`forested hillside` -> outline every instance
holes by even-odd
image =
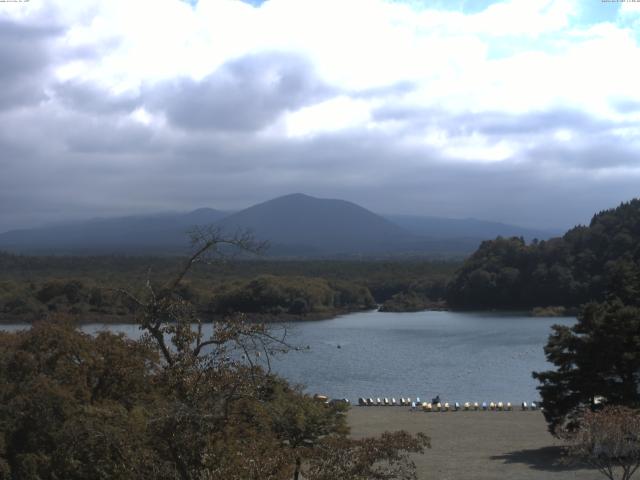
[[[534,241],[528,244],[521,238],[500,238],[483,242],[480,247],[463,265],[448,286],[447,299],[450,306],[460,308],[529,308],[548,305],[577,306],[591,300],[600,301],[611,296],[617,297],[627,304],[637,305],[640,301],[640,199],[635,199],[595,215],[588,226],[578,226],[568,231],[563,237],[542,241]]]

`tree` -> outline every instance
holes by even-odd
[[[183,281],[196,262],[206,261],[226,247],[244,252],[258,252],[264,247],[247,234],[240,234],[230,237],[223,236],[217,230],[199,229],[193,233],[194,252],[173,279],[157,289],[149,279],[145,298],[137,297],[126,291],[120,291],[135,304],[137,320],[145,334],[142,341],[153,346],[159,351],[162,365],[157,381],[164,401],[152,415],[151,424],[153,448],[164,458],[171,459],[177,478],[184,480],[210,478],[286,478],[292,466],[279,447],[279,441],[261,407],[271,376],[252,360],[259,351],[267,357],[278,349],[286,350],[284,339],[275,337],[264,325],[246,322],[242,314],[228,318],[223,322],[212,322],[212,334],[207,338],[203,332],[202,323],[193,305],[179,294]]]
[[[449,284],[447,290],[447,301],[451,306],[466,308],[533,308],[539,306],[555,306],[577,307],[591,300],[602,302],[611,296],[616,296],[626,304],[640,306],[640,199],[634,199],[613,209],[598,213],[592,219],[589,226],[578,226],[565,233],[562,237],[527,244],[520,238],[500,238],[482,243],[476,252],[467,259]]]
[[[585,305],[575,325],[571,327],[555,325],[545,348],[546,359],[556,366],[556,370],[532,373],[540,382],[539,390],[543,399],[544,413],[551,432],[555,434],[564,428],[572,429],[577,427],[585,410],[593,408],[597,397],[602,397],[607,405],[623,405],[635,408],[640,407],[640,308],[623,305],[618,299],[601,304],[593,303]]]
[[[341,455],[330,450],[348,445],[358,463],[358,478],[389,478],[412,471],[411,463],[402,461],[422,437],[385,437],[370,444],[350,443],[343,408],[319,402],[270,372],[270,355],[289,349],[283,335],[238,315],[213,323],[207,336],[195,309],[181,287],[192,266],[225,245],[255,252],[260,247],[247,236],[224,237],[212,230],[195,232],[196,249],[172,280],[162,285],[153,284],[150,273],[143,294],[119,291],[133,307],[143,335],[139,341],[106,332],[93,336],[78,331],[70,318],[51,318],[19,333],[0,333],[0,479],[20,480],[45,478],[86,479],[234,480],[291,479],[317,459]],[[379,470],[381,461],[403,468]],[[376,476],[380,470],[390,472],[384,477]]]
[[[53,477],[73,479],[92,478],[96,479],[149,477],[153,470],[148,451],[148,442],[144,441],[147,410],[143,406],[153,404],[153,377],[158,358],[155,351],[140,343],[106,332],[93,337],[77,330],[66,318],[54,318],[34,325],[27,331],[0,334],[0,478],[24,479]]]
[[[291,388],[287,383],[280,380],[274,379],[273,386],[273,401],[269,405],[274,430],[283,443],[291,452],[295,465],[293,479],[298,480],[301,471],[303,459],[314,457],[319,442],[328,436],[345,435],[349,432],[345,416],[347,406],[340,403],[328,404],[318,399],[303,394],[299,388]]]
[[[615,406],[617,407],[606,407],[598,412],[586,411],[581,419],[579,430],[569,433],[566,437],[570,443],[568,450],[570,455],[586,462],[595,467],[610,480],[616,480],[616,472],[620,472],[620,480],[630,480],[640,466],[640,412],[626,407]]]
[[[329,437],[320,444],[316,455],[310,459],[309,466],[305,473],[305,478],[312,480],[360,480],[364,479],[379,480],[399,479],[404,480],[416,480],[415,466],[408,453],[423,453],[425,448],[430,448],[430,439],[422,433],[413,436],[403,431],[391,433],[387,432],[376,438],[352,439],[344,437]]]
[[[310,462],[329,447],[342,448],[339,439],[344,439],[348,431],[343,406],[327,405],[305,395],[251,361],[257,351],[262,351],[266,359],[277,350],[286,351],[288,347],[283,337],[277,338],[264,325],[245,322],[241,316],[214,323],[213,336],[204,338],[200,321],[192,307],[175,293],[192,266],[223,244],[254,253],[262,248],[246,235],[229,238],[222,237],[215,231],[197,231],[194,236],[195,251],[176,278],[157,293],[148,281],[148,299],[131,298],[140,308],[140,324],[159,348],[165,363],[163,383],[166,388],[165,394],[173,398],[172,410],[163,412],[161,424],[165,425],[156,437],[164,440],[167,455],[175,460],[180,477],[184,480],[210,475],[215,466],[216,478],[282,478],[292,473],[295,480],[299,478],[304,461]],[[423,439],[405,434],[400,442],[393,442],[397,437],[384,437],[372,448],[359,450],[361,464],[385,461],[403,466],[397,472],[411,471],[412,464],[402,461],[404,451],[413,451]],[[224,442],[215,442],[216,448],[211,448],[212,439],[227,430]],[[249,363],[233,361],[238,349]],[[239,417],[247,421],[241,429],[237,429]],[[359,478],[368,478],[363,469]],[[165,341],[168,336],[171,340],[171,348]],[[249,444],[254,448],[253,458]],[[385,478],[396,478],[389,474]]]

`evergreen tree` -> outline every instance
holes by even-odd
[[[596,398],[603,397],[603,403],[610,405],[620,405],[636,408],[640,407],[640,308],[626,305],[618,299],[603,303],[590,303],[585,306],[575,325],[571,327],[555,325],[545,349],[547,360],[557,366],[555,370],[532,373],[542,383],[538,388],[543,399],[544,413],[551,432],[555,434],[565,427],[571,429],[578,425],[580,416],[585,410],[594,408]]]

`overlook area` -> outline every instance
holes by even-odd
[[[0,480],[495,480],[581,479],[634,480],[640,475],[640,68],[640,1],[520,0],[46,0],[0,0]]]

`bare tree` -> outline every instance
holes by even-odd
[[[142,340],[158,351],[163,361],[155,382],[164,393],[163,401],[149,414],[152,418],[149,426],[154,449],[175,466],[176,476],[182,480],[213,478],[237,479],[298,478],[306,465],[305,478],[321,480],[338,478],[369,479],[415,479],[415,467],[408,454],[421,452],[430,442],[422,434],[414,437],[404,432],[386,433],[375,439],[349,440],[344,409],[321,403],[270,374],[269,358],[275,353],[288,351],[285,329],[278,335],[264,324],[247,321],[242,314],[212,324],[212,334],[205,335],[202,323],[193,305],[179,295],[181,284],[194,265],[240,252],[258,253],[266,246],[245,233],[228,237],[213,229],[197,229],[192,235],[194,250],[174,277],[161,287],[154,286],[149,272],[145,291],[137,296],[125,290],[119,291],[135,305],[138,323],[145,334]]]
[[[570,443],[568,453],[573,457],[585,461],[596,468],[610,480],[630,480],[640,466],[640,411],[622,406],[608,406],[599,411],[586,411],[582,416],[579,429],[573,432],[568,432],[563,435]]]
[[[193,250],[176,275],[159,288],[154,287],[151,278],[151,271],[147,272],[146,295],[141,298],[124,289],[118,289],[119,293],[129,299],[135,306],[139,325],[156,343],[167,365],[171,366],[178,362],[193,362],[200,358],[206,347],[220,347],[217,356],[230,354],[228,349],[231,344],[248,354],[250,349],[259,349],[271,354],[277,349],[271,345],[285,345],[284,336],[276,339],[263,325],[246,322],[241,315],[213,324],[213,334],[206,339],[202,327],[202,322],[193,305],[180,296],[179,288],[187,275],[196,264],[228,259],[230,255],[241,253],[261,254],[267,246],[266,242],[257,242],[249,232],[241,231],[231,236],[222,234],[217,228],[207,227],[199,227],[190,232]]]
[[[229,237],[214,229],[197,229],[192,233],[193,251],[173,278],[161,286],[155,286],[148,272],[145,292],[137,296],[126,290],[119,290],[135,307],[137,321],[144,333],[141,341],[158,349],[165,367],[158,377],[158,381],[166,392],[168,403],[155,411],[155,418],[150,424],[158,451],[163,451],[175,464],[178,476],[184,480],[192,480],[220,469],[222,460],[232,458],[228,453],[222,452],[212,438],[217,438],[234,428],[245,412],[239,405],[243,402],[264,403],[263,391],[270,380],[269,373],[269,357],[275,353],[287,351],[286,330],[279,336],[263,324],[247,321],[243,315],[236,315],[217,322],[211,322],[211,334],[205,334],[202,322],[194,305],[180,295],[181,284],[196,264],[225,259],[238,253],[261,253],[266,244],[257,242],[247,233],[242,232]],[[231,478],[229,472],[242,470],[238,465],[252,465],[252,460],[242,461],[236,454],[234,465],[224,467],[225,474],[218,472],[220,477]],[[286,461],[273,451],[274,469],[281,469]],[[261,458],[261,468],[272,468]],[[267,474],[262,470],[254,477],[261,478]],[[266,362],[256,362],[258,356]]]

